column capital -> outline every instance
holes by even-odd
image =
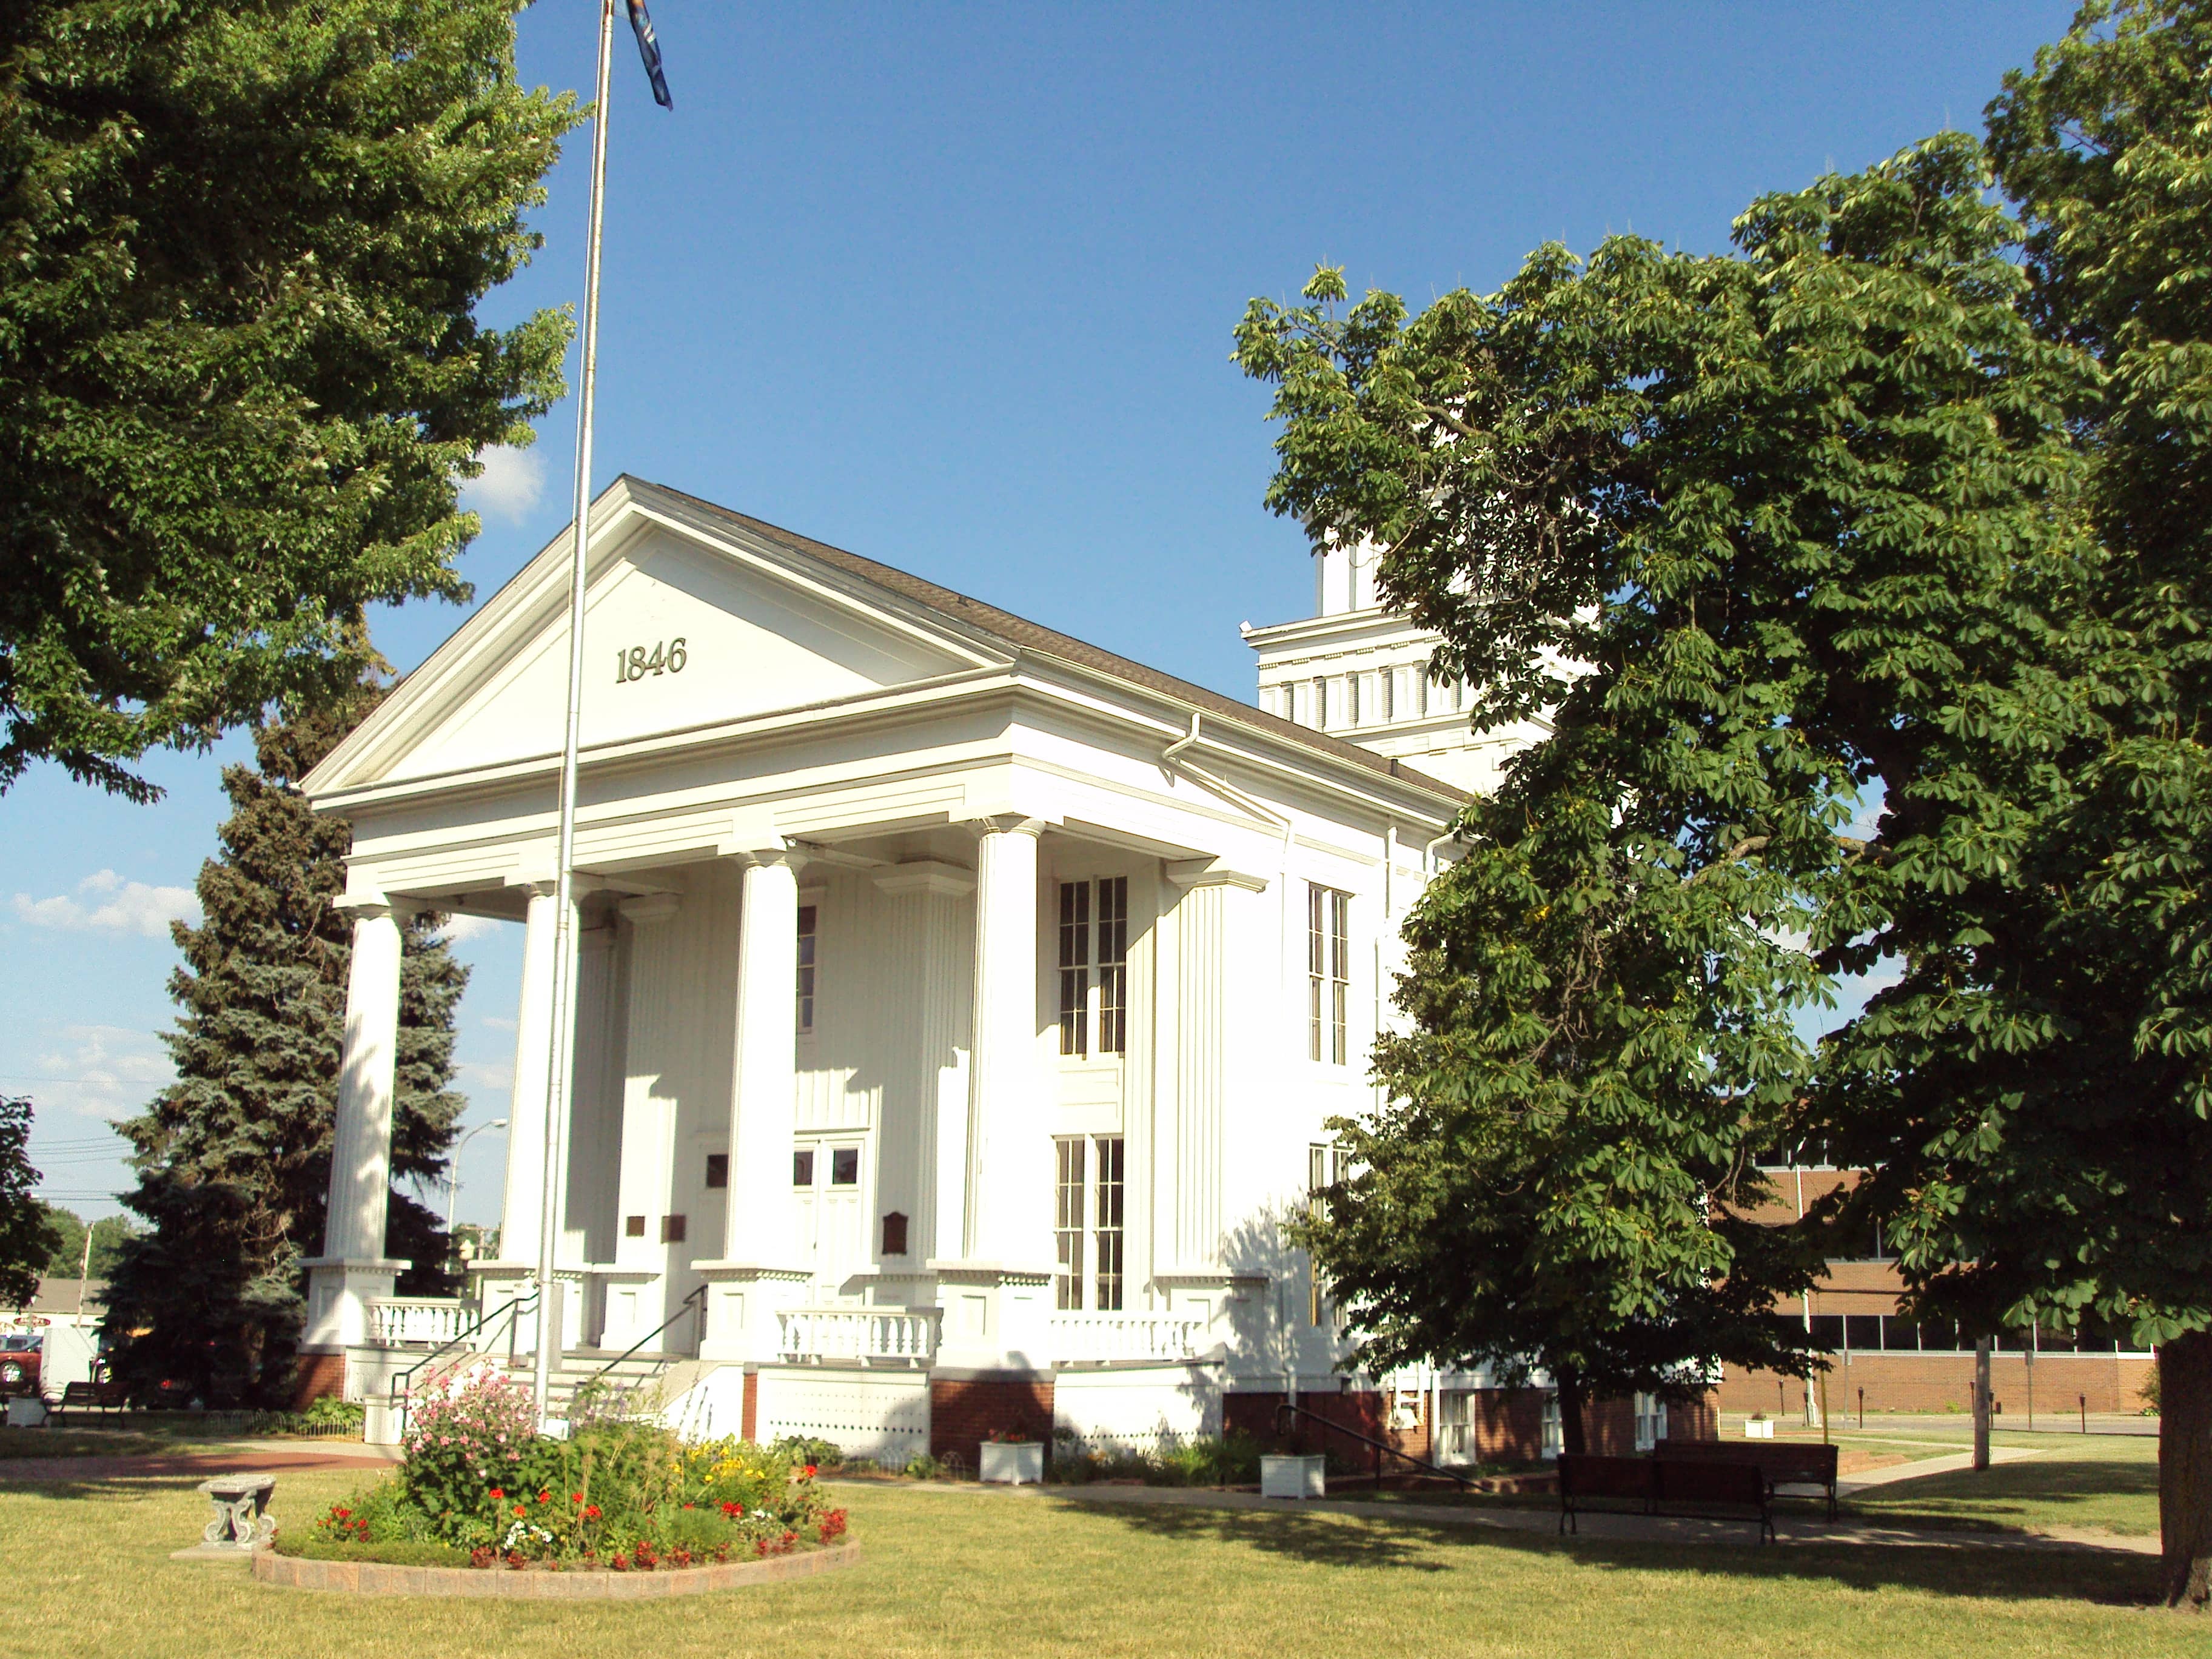
[[[730,859],[745,867],[787,868],[795,872],[810,860],[810,852],[787,837],[751,845],[733,842],[723,842],[718,849],[721,856]]]
[[[333,908],[339,913],[357,922],[404,915],[404,908],[383,895],[347,894],[336,900]]]
[[[1185,889],[1209,887],[1233,887],[1256,892],[1267,890],[1270,879],[1265,875],[1237,870],[1218,858],[1206,857],[1167,862],[1163,867],[1169,882]]]
[[[1046,818],[1026,816],[1015,811],[983,817],[969,821],[969,827],[981,837],[999,835],[1017,834],[1037,838],[1050,824]]]

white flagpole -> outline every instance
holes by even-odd
[[[563,750],[560,777],[553,1006],[548,1072],[537,1273],[538,1330],[532,1381],[533,1409],[542,1428],[547,1420],[551,1370],[565,1322],[556,1302],[556,1259],[562,1207],[568,1091],[575,1014],[574,836],[577,799],[586,570],[604,191],[611,99],[611,65],[615,0],[601,0],[588,227],[569,601],[569,653]]]

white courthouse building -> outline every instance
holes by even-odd
[[[1387,1011],[1400,929],[1463,801],[1511,744],[1476,743],[1454,689],[1427,683],[1424,638],[1375,606],[1368,575],[1336,553],[1319,561],[1317,617],[1246,632],[1259,655],[1260,708],[1225,698],[900,572],[665,489],[624,478],[593,507],[577,842],[577,1020],[566,1046],[552,1030],[556,795],[568,649],[566,532],[479,610],[307,780],[314,807],[353,826],[346,895],[356,932],[328,1235],[310,1273],[309,1386],[365,1393],[482,1315],[492,1346],[530,1348],[536,1316],[503,1311],[530,1292],[544,1194],[547,1067],[573,1055],[558,1168],[560,1337],[570,1376],[637,1343],[662,1362],[670,1414],[713,1431],[817,1432],[878,1457],[965,1446],[994,1427],[1121,1436],[1219,1430],[1285,1393],[1377,1388],[1334,1373],[1342,1339],[1282,1226],[1331,1168],[1326,1120],[1368,1104],[1367,1053]],[[468,1303],[402,1301],[384,1247],[401,915],[412,907],[508,920],[527,928],[500,1259],[475,1264]]]

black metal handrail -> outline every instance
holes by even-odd
[[[456,1349],[471,1346],[471,1339],[496,1329],[499,1323],[514,1321],[520,1313],[534,1311],[538,1302],[534,1295],[528,1298],[517,1298],[506,1304],[495,1316],[481,1314],[459,1333],[392,1379],[387,1390],[387,1397],[398,1402],[401,1418],[400,1431],[404,1438],[407,1426],[413,1378],[419,1372]],[[480,1346],[487,1350],[490,1345],[487,1341]]]
[[[572,1401],[600,1382],[608,1373],[631,1358],[684,1316],[686,1311],[696,1304],[703,1310],[708,1286],[703,1284],[696,1287],[683,1298],[677,1310],[652,1331],[632,1344],[630,1347],[602,1366],[570,1393]]]
[[[1381,1456],[1387,1454],[1425,1472],[1457,1482],[1462,1488],[1472,1489],[1476,1486],[1475,1479],[1417,1457],[1292,1401],[1285,1401],[1276,1407],[1276,1431],[1280,1437],[1291,1437],[1290,1421],[1294,1415],[1308,1418],[1332,1432],[1341,1434],[1370,1447],[1377,1453],[1373,1478],[1379,1482],[1382,1474]]]

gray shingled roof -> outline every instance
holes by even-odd
[[[1291,721],[1096,647],[892,567],[810,538],[676,489],[625,474],[621,481],[641,504],[651,506],[655,498],[787,550],[816,560],[989,636],[1012,651],[1052,657],[1126,681],[1318,753],[1456,799],[1464,799],[1465,791],[1375,751]]]

